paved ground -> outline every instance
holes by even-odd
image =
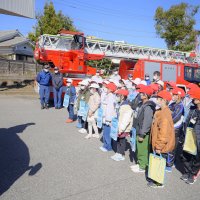
[[[116,163],[109,158],[114,153],[104,153],[99,150],[99,146],[101,146],[101,142],[96,139],[87,140],[79,133],[73,124],[65,124],[66,114],[66,110],[40,110],[39,102],[36,97],[26,97],[6,96],[0,95],[0,190],[0,200],[80,200],[121,200],[138,199],[159,200],[163,199],[184,200],[195,200],[199,199],[200,193],[200,180],[191,186],[186,184],[179,179],[181,173],[176,170],[166,176],[166,184],[164,189],[152,189],[147,187],[144,175],[132,173],[129,168],[131,164],[128,150],[126,153],[126,160],[122,162]]]

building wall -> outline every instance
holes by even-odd
[[[28,55],[33,56],[33,50],[31,46],[27,43],[23,43],[25,44],[18,45],[15,47],[15,51],[16,50],[23,52],[24,52],[24,54]]]
[[[0,13],[11,15],[20,16],[30,18],[35,18],[35,0],[0,0]]]

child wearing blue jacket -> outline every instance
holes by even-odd
[[[172,118],[174,123],[175,135],[175,147],[174,151],[168,154],[168,167],[165,169],[169,172],[171,172],[171,165],[172,167],[176,159],[177,150],[178,148],[178,144],[183,136],[183,129],[184,111],[184,107],[182,102],[182,98],[184,98],[185,94],[185,92],[180,88],[175,88],[170,92],[172,93],[172,97],[173,103],[170,104],[169,107],[172,112]]]
[[[73,80],[69,78],[68,80],[67,78],[66,85],[66,92],[65,94],[69,96],[69,104],[67,108],[67,109],[69,113],[69,117],[66,121],[66,123],[71,123],[75,120],[74,109],[74,105],[76,98],[76,90],[74,86],[72,84]]]

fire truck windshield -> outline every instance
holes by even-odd
[[[59,50],[67,51],[72,50],[79,50],[83,48],[83,37],[81,36],[76,37],[68,36],[58,36],[42,35],[39,39],[38,43],[40,48],[41,47],[42,47],[46,49]]]
[[[196,83],[200,82],[200,68],[192,67],[185,66],[184,71],[184,79],[190,82],[198,82]]]

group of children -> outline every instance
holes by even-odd
[[[121,161],[125,160],[125,155],[127,139],[132,138],[136,134],[135,141],[131,142],[132,150],[136,158],[136,164],[131,166],[131,170],[136,173],[143,173],[147,172],[149,163],[149,154],[153,152],[165,158],[167,162],[166,167],[166,171],[171,172],[173,166],[177,166],[179,161],[183,167],[181,179],[188,184],[192,184],[196,181],[200,168],[200,88],[197,84],[190,83],[187,87],[186,93],[183,89],[177,87],[175,82],[168,82],[164,90],[164,83],[159,79],[160,73],[155,71],[152,84],[147,73],[144,80],[137,78],[133,80],[131,74],[127,80],[120,79],[116,72],[110,79],[103,80],[97,72],[96,76],[90,79],[83,79],[75,90],[72,79],[67,79],[67,85],[66,94],[68,97],[68,103],[69,119],[65,122],[69,123],[77,120],[77,125],[81,134],[86,134],[85,139],[99,138],[102,131],[103,144],[99,149],[104,152],[113,151],[113,144],[116,143],[116,153],[110,158],[116,161]],[[183,150],[183,146],[188,127],[193,129],[196,137],[197,153],[192,154]],[[156,188],[165,186],[148,178],[148,186]],[[112,136],[117,133],[116,139]]]

